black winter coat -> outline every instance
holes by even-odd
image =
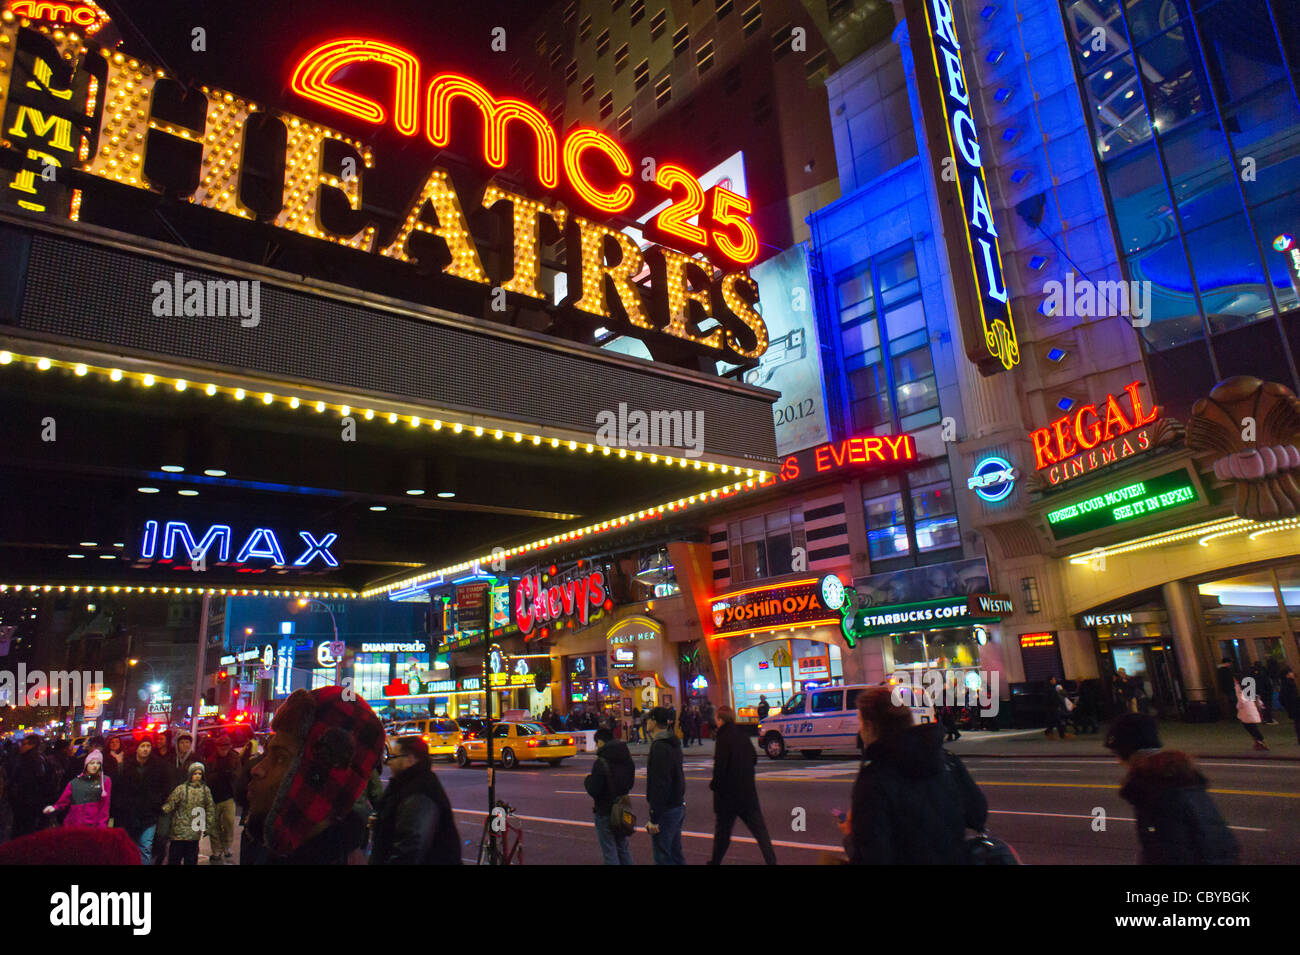
[[[713,792],[713,806],[715,813],[745,814],[759,809],[755,772],[757,758],[754,745],[741,727],[734,723],[725,723],[718,729],[715,740],[713,773],[710,788]]]
[[[634,786],[635,766],[627,745],[620,741],[610,741],[599,749],[592,771],[584,780],[584,788],[592,798],[594,814],[608,816],[618,798],[629,793]]]
[[[1135,807],[1140,848],[1139,863],[1147,865],[1236,865],[1239,860],[1239,846],[1206,790],[1207,779],[1195,768],[1187,754],[1176,751],[1161,751],[1151,756],[1137,758],[1119,794]]]
[[[959,759],[943,751],[944,726],[933,723],[911,727],[890,743],[876,742],[865,749],[865,763],[855,782],[852,799],[852,829],[846,843],[851,863],[884,865],[965,864],[966,829],[983,830],[987,817],[987,801]]]
[[[657,736],[652,740],[647,761],[647,799],[651,821],[655,822],[659,813],[684,805],[685,786],[681,740],[670,732],[665,736]]]
[[[461,863],[461,848],[450,801],[437,777],[428,766],[416,765],[400,773],[392,779],[378,806],[370,865],[428,864],[433,865],[457,865]]]
[[[232,750],[223,757],[214,752],[206,762],[206,781],[212,791],[214,802],[218,803],[234,799],[236,782],[242,766],[239,756]]]
[[[1295,680],[1284,677],[1281,681],[1281,686],[1279,692],[1279,699],[1289,718],[1300,721],[1300,691]]]
[[[111,815],[117,827],[138,832],[155,823],[161,814],[161,808],[174,787],[169,786],[170,780],[163,765],[151,757],[141,766],[133,754],[122,763],[115,777],[111,777]]]

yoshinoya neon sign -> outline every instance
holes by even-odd
[[[188,563],[197,570],[204,570],[209,551],[215,546],[218,562],[224,564],[244,564],[256,560],[270,560],[274,566],[284,566],[287,562],[276,532],[269,528],[255,528],[249,531],[232,562],[231,556],[233,532],[229,525],[210,525],[202,537],[197,540],[187,522],[147,520],[144,527],[139,554],[141,560],[177,560]],[[292,562],[292,566],[302,568],[309,566],[318,558],[328,567],[338,567],[338,562],[329,549],[337,539],[337,533],[328,533],[317,539],[312,531],[298,531],[304,547],[300,555]]]
[[[1145,408],[1140,392],[1141,383],[1136,381],[1126,386],[1122,395],[1109,394],[1103,401],[1087,404],[1043,427],[1030,432],[1037,471],[1045,472],[1048,483],[1054,486],[1148,449],[1152,446],[1151,426],[1159,419],[1159,407]]]
[[[1020,360],[1019,344],[1013,321],[992,212],[982,165],[981,149],[972,113],[970,89],[965,78],[951,0],[906,0],[918,85],[923,104],[930,104],[935,121],[943,120],[944,135],[933,151],[944,218],[953,238],[960,234],[964,240],[964,249],[951,251],[964,262],[953,262],[955,279],[960,276],[957,298],[967,356],[986,374],[1013,368]],[[956,203],[947,203],[949,188],[956,188]]]
[[[821,578],[811,578],[750,588],[717,596],[711,602],[714,637],[754,632],[798,625],[836,624],[840,620],[835,614],[843,601],[844,591],[842,583],[835,579],[836,586],[829,581],[834,575]]]
[[[576,615],[579,625],[585,626],[588,622],[592,608],[601,606],[606,601],[606,581],[604,571],[596,568],[579,569],[562,580],[552,579],[544,583],[540,573],[525,576],[516,584],[515,621],[522,634],[529,635],[536,625]]]
[[[182,194],[146,161],[146,154],[173,140],[194,148],[188,173],[196,186],[181,198],[204,208],[421,267],[490,295],[495,287],[533,304],[549,301],[542,287],[542,225],[564,240],[569,293],[558,309],[582,327],[606,326],[675,355],[682,350],[744,364],[763,355],[769,343],[758,309],[758,286],[743,268],[758,256],[759,240],[749,220],[751,201],[720,186],[705,192],[693,174],[676,164],[660,162],[652,188],[673,201],[652,223],[655,240],[666,244],[643,252],[629,234],[598,219],[629,211],[643,187],[623,146],[599,130],[575,127],[561,140],[541,111],[522,101],[498,97],[469,77],[442,72],[423,85],[419,60],[401,47],[360,36],[317,44],[292,66],[288,77],[293,93],[369,127],[389,122],[385,107],[335,83],[337,73],[351,64],[372,63],[393,68],[395,86],[391,121],[399,133],[413,137],[422,126],[431,151],[464,142],[474,112],[483,123],[482,159],[489,172],[507,165],[507,130],[528,130],[536,146],[535,181],[556,197],[545,201],[521,195],[491,178],[470,204],[447,170],[433,165],[402,214],[387,219],[362,204],[363,183],[376,163],[370,147],[339,132],[207,86],[204,119],[195,126],[154,113],[157,91],[181,89],[163,70],[44,26],[32,30],[10,15],[0,27],[0,117],[12,106],[19,114],[2,135],[22,168],[0,194],[32,211],[76,217],[81,193],[63,176],[47,182],[41,158],[133,188]],[[501,256],[501,275],[489,275],[470,229],[470,212],[492,209],[513,239],[513,255]],[[245,202],[244,180],[252,168],[279,161],[280,185],[273,213]],[[247,127],[268,123],[284,128],[283,155],[253,160]],[[16,57],[20,35],[50,48],[46,55]],[[85,137],[67,116],[80,110],[90,131]],[[648,265],[649,285],[635,281]]]

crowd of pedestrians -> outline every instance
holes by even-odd
[[[294,692],[276,712],[264,750],[254,737],[238,750],[229,735],[217,734],[196,753],[191,735],[91,738],[78,750],[31,733],[0,752],[0,863],[10,860],[121,861],[144,864],[195,865],[206,838],[210,865],[232,862],[236,818],[241,825],[240,864],[459,864],[463,850],[450,799],[434,771],[426,742],[418,737],[398,737],[385,746],[383,726],[369,705],[333,686]],[[858,732],[864,758],[852,791],[851,811],[839,818],[847,864],[988,864],[1015,860],[1013,851],[986,834],[988,802],[958,757],[943,747],[949,731],[942,722],[915,724],[911,710],[894,702],[890,688],[881,686],[858,694]],[[687,819],[684,745],[705,735],[693,724],[710,711],[699,705],[679,714],[667,706],[648,708],[638,735],[649,743],[645,767],[646,819],[637,821],[630,797],[638,771],[619,721],[592,711],[567,717],[578,728],[594,723],[598,750],[583,788],[592,799],[593,826],[602,861],[610,865],[633,865],[632,837],[644,826],[655,865],[685,865],[682,838]],[[1135,807],[1140,862],[1151,864],[1236,864],[1239,847],[1207,791],[1207,781],[1188,754],[1163,748],[1153,715],[1125,709],[1109,728],[1104,743],[1125,766],[1120,796]],[[745,824],[767,865],[778,863],[756,788],[757,749],[730,707],[713,710],[708,734],[714,741],[711,779],[713,842],[709,865],[724,862],[737,820]],[[1066,720],[1086,704],[1072,701],[1054,677],[1050,728],[1064,735]],[[1277,698],[1292,719],[1300,719],[1300,694],[1291,671],[1277,675]],[[1235,698],[1255,707],[1253,724],[1237,709],[1237,718],[1255,730],[1268,711],[1250,699],[1255,686],[1229,669]],[[540,718],[552,726],[560,717],[546,712]],[[380,773],[385,763],[391,775],[385,787]]]

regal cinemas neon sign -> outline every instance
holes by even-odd
[[[1152,443],[1151,427],[1159,418],[1158,407],[1145,408],[1140,393],[1140,383],[1135,381],[1126,386],[1122,395],[1108,394],[1105,401],[1088,404],[1030,433],[1037,471],[1044,472],[1049,484],[1054,486],[1149,449]]]
[[[397,221],[377,222],[362,205],[363,187],[377,165],[370,147],[340,132],[207,86],[203,121],[182,120],[174,105],[184,91],[160,69],[47,27],[30,27],[7,13],[0,25],[0,76],[14,79],[0,85],[4,146],[20,154],[24,169],[0,180],[10,200],[31,211],[77,216],[78,192],[42,171],[67,166],[132,188],[176,194],[176,170],[165,178],[147,160],[161,145],[179,140],[194,146],[188,180],[198,184],[184,199],[197,206],[435,271],[488,292],[495,287],[534,303],[549,301],[542,287],[542,228],[564,240],[569,292],[560,312],[586,327],[604,326],[667,348],[742,363],[760,357],[769,346],[766,328],[757,310],[758,286],[744,269],[760,252],[749,199],[720,186],[705,191],[689,169],[659,162],[653,183],[640,182],[625,148],[603,131],[577,126],[561,137],[536,106],[496,95],[470,77],[444,71],[429,78],[415,54],[393,44],[366,38],[335,39],[313,47],[288,70],[289,87],[295,95],[368,127],[391,125],[401,136],[424,139],[431,151],[452,147],[464,154],[478,152],[489,172],[506,168],[511,144],[532,140],[528,173],[548,199],[524,196],[493,175],[473,198],[458,189],[447,169],[433,165]],[[271,124],[283,128],[278,209],[250,206],[246,178],[251,168],[273,162],[259,151],[250,163],[250,134]],[[486,271],[467,215],[480,209],[500,215],[512,242],[512,255],[502,255],[501,276]],[[340,84],[339,71],[360,65],[392,73],[392,104],[381,104]],[[665,199],[671,203],[648,223],[646,236],[658,243],[643,252],[628,234],[599,220]],[[470,149],[477,118],[482,143]],[[637,281],[648,268],[648,286]]]

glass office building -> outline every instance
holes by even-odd
[[[1286,0],[1061,0],[1116,234],[1130,281],[1151,282],[1150,324],[1139,328],[1156,392],[1172,413],[1181,416],[1219,380],[1244,373],[1299,389],[1300,307],[1281,246],[1300,231],[1300,103],[1295,71],[1300,60],[1300,29],[1294,22],[1296,3]]]

